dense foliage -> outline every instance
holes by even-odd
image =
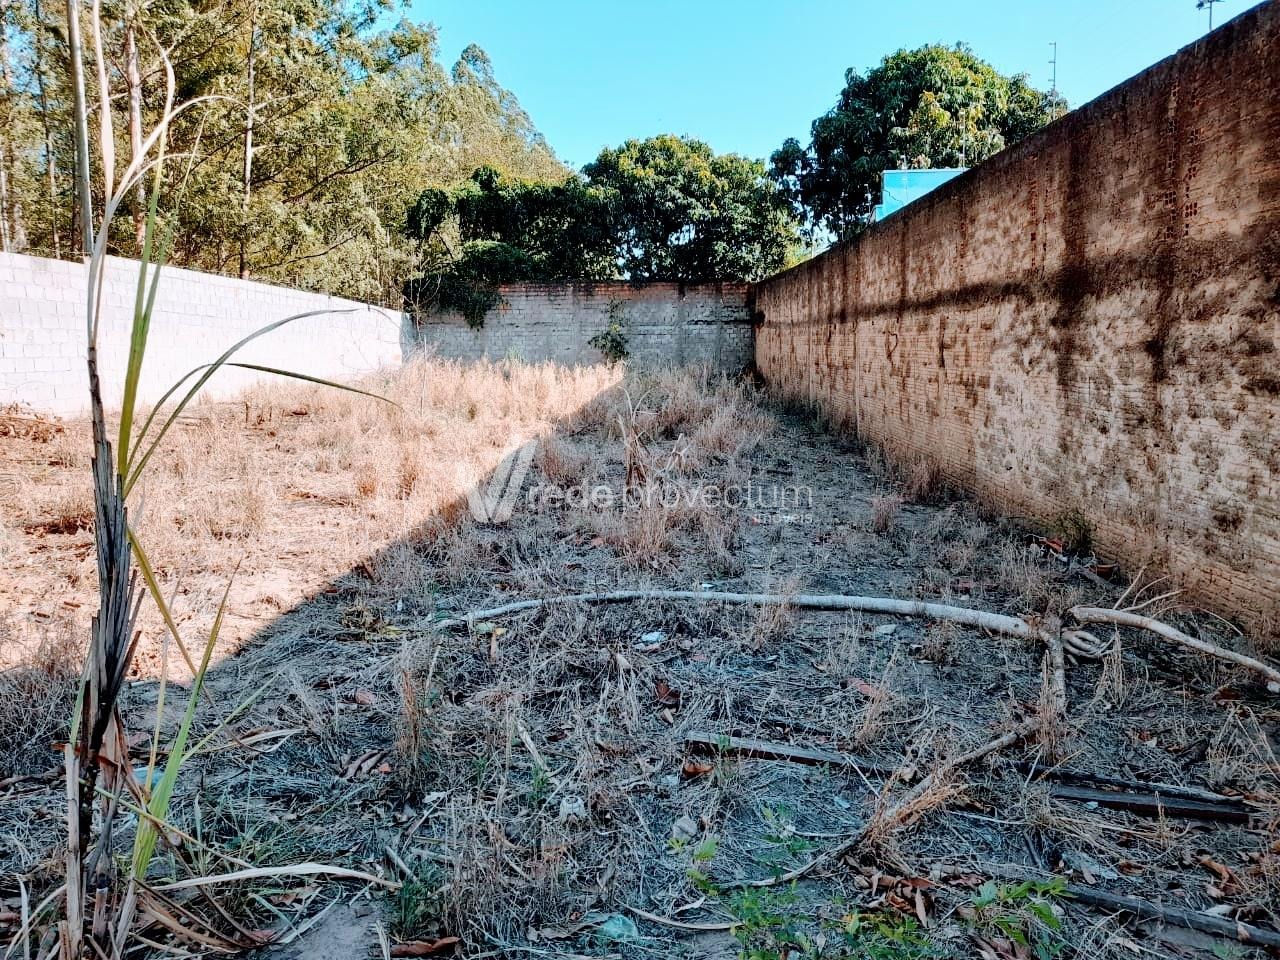
[[[827,232],[843,240],[865,227],[871,207],[879,198],[881,172],[887,169],[972,166],[1024,137],[1066,111],[1064,100],[1033,88],[1025,75],[1003,76],[964,46],[931,45],[886,56],[879,66],[863,74],[850,69],[837,105],[812,123],[810,144],[806,147],[789,138],[771,158],[772,171],[799,216],[803,216],[811,234]]]
[[[676,280],[692,282],[759,279],[780,269],[797,237],[784,196],[767,175],[764,163],[734,154],[716,155],[704,142],[665,134],[644,140],[629,140],[616,150],[606,149],[583,171],[589,183],[612,192],[617,196],[617,257],[622,274],[634,280]]]
[[[326,0],[156,0],[111,26],[101,40],[108,77],[130,95],[117,98],[114,151],[117,175],[135,154],[134,130],[147,129],[160,111],[161,47],[169,51],[180,100],[209,97],[177,120],[169,140],[169,181],[160,208],[176,219],[174,260],[183,265],[341,293],[365,299],[395,301],[416,254],[404,233],[405,209],[428,186],[453,187],[482,164],[535,182],[562,179],[566,173],[512,95],[498,84],[485,52],[471,45],[450,72],[438,65],[435,30],[407,22],[377,29],[391,2]],[[72,194],[73,156],[64,0],[0,0],[0,125],[0,220],[4,250],[76,257],[79,232]],[[124,216],[112,226],[111,252],[136,256],[139,220]],[[90,104],[97,99],[96,71],[90,67]],[[95,156],[102,135],[95,128]]]
[[[761,162],[734,155],[717,155],[701,141],[665,135],[604,150],[581,174],[553,183],[525,180],[482,166],[465,184],[450,190],[433,188],[423,191],[408,211],[405,229],[421,250],[425,273],[408,285],[410,300],[420,306],[456,310],[476,324],[496,301],[496,285],[506,282],[628,279],[638,282],[661,280],[691,282],[757,279],[780,269],[798,238],[787,202]]]

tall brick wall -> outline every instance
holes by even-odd
[[[644,366],[700,364],[735,373],[749,367],[754,353],[750,285],[739,283],[692,285],[659,282],[636,287],[626,283],[579,283],[562,285],[516,284],[501,287],[502,302],[488,313],[481,328],[472,330],[458,313],[433,314],[419,318],[414,335],[416,344],[443,357],[468,360],[517,358],[532,362],[553,361],[568,364],[600,362],[601,354],[588,343],[616,318],[625,334],[631,361]]]
[[[330,378],[351,378],[400,362],[403,315],[352,301],[272,285],[167,267],[161,276],[140,388],[142,402],[156,402],[167,388],[198,364],[210,361],[243,337],[269,322],[309,311],[340,311],[294,321],[249,344],[235,359]],[[85,305],[87,273],[86,264],[0,253],[0,406],[17,401],[57,414],[79,414],[87,407]],[[134,261],[109,258],[105,275],[99,344],[104,396],[119,397],[127,357],[138,266]],[[203,395],[223,398],[272,375],[226,367],[212,378]]]
[[[811,401],[901,457],[932,459],[949,478],[1010,514],[1048,521],[1076,509],[1089,518],[1100,553],[1137,564],[1154,556],[1203,603],[1270,632],[1280,623],[1280,90],[1280,0],[1271,0],[872,228],[860,238],[759,285],[756,361],[767,382],[784,394]]]

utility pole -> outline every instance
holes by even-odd
[[[1057,94],[1056,78],[1057,76],[1057,61],[1058,41],[1050,42],[1052,53],[1049,63],[1051,67],[1051,96],[1056,98]]]
[[[1213,6],[1217,3],[1223,2],[1223,0],[1197,0],[1197,9],[1207,10],[1209,22],[1208,27],[1210,32],[1213,28]]]

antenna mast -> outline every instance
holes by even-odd
[[[1208,29],[1212,32],[1213,26],[1213,4],[1222,2],[1222,0],[1197,0],[1197,9],[1203,9],[1208,11],[1208,16],[1209,22]]]

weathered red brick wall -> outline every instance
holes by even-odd
[[[928,457],[948,476],[1007,513],[1047,521],[1077,509],[1090,521],[1100,553],[1133,563],[1157,559],[1203,603],[1270,633],[1280,621],[1280,2],[1271,0],[877,225],[861,237],[759,285],[756,359],[765,380],[783,394],[815,402],[848,426],[905,458]]]

